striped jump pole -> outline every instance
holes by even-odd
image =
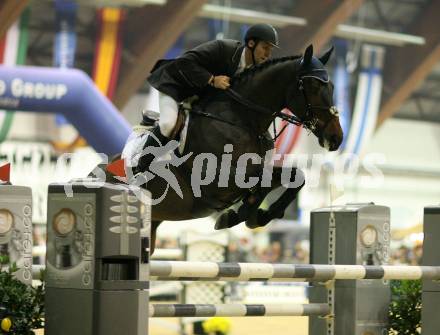
[[[432,266],[374,266],[352,265],[327,265],[305,264],[296,265],[288,264],[246,263],[226,263],[204,262],[169,261],[155,261],[150,263],[150,280],[171,280],[194,281],[277,281],[281,282],[300,281],[356,280],[362,279],[407,280],[416,280],[420,279],[433,280],[440,280],[440,267]]]
[[[154,253],[151,257],[151,259],[156,260],[181,260],[184,258],[183,251],[180,249],[169,249],[157,248]]]
[[[150,265],[150,280],[155,281],[259,281],[282,282],[318,281],[372,279],[397,280],[416,280],[420,279],[440,281],[440,266],[378,266],[344,265],[275,264],[259,263],[226,263],[204,262],[170,261],[152,261]],[[40,279],[40,271],[45,269],[45,266],[33,265],[33,279]]]
[[[222,304],[218,305],[206,304],[150,304],[150,308],[149,313],[150,317],[212,317],[216,316],[229,317],[253,317],[262,316],[266,317],[277,316],[325,316],[329,314],[330,310],[328,304]]]

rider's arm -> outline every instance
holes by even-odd
[[[214,77],[213,70],[223,62],[225,61],[221,59],[221,50],[222,46],[218,40],[206,42],[193,49],[188,51],[176,60],[176,65],[180,73],[191,86],[202,88],[214,82]]]

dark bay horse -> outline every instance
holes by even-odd
[[[342,141],[343,136],[336,108],[333,103],[333,86],[324,67],[331,54],[331,49],[319,59],[313,56],[313,47],[309,45],[303,56],[286,57],[271,60],[247,70],[232,79],[230,91],[212,90],[206,94],[194,105],[190,115],[186,144],[182,156],[186,158],[175,165],[168,163],[167,168],[180,188],[170,187],[170,181],[158,176],[149,179],[144,186],[151,192],[153,199],[162,199],[152,206],[152,227],[151,246],[153,251],[155,241],[156,229],[163,220],[185,220],[204,217],[225,209],[241,201],[241,205],[236,212],[231,209],[224,212],[217,220],[216,229],[228,228],[245,221],[249,228],[264,226],[272,219],[282,217],[287,206],[293,201],[304,184],[304,175],[300,170],[293,168],[287,172],[287,182],[282,178],[286,176],[286,169],[270,166],[266,153],[275,147],[268,133],[268,128],[277,116],[307,128],[317,137],[320,145],[332,151],[337,150]],[[268,192],[283,186],[284,192],[267,210],[258,209]],[[288,116],[279,112],[285,108],[294,112],[294,116]]]

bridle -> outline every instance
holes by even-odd
[[[311,104],[304,87],[304,78],[313,78],[318,80],[323,83],[327,84],[329,83],[329,79],[326,80],[320,77],[311,75],[305,75],[299,77],[297,82],[297,86],[298,90],[302,93],[304,99],[305,105],[305,114],[303,118],[299,118],[299,117],[293,114],[288,114],[282,111],[278,111],[272,114],[274,117],[278,117],[287,122],[295,125],[304,128],[310,132],[314,132],[317,128],[317,125],[319,121],[318,113],[314,111],[325,111],[329,113],[330,117],[326,121],[321,129],[323,133],[327,127],[332,120],[339,117],[339,113],[336,106],[319,106]],[[276,128],[274,122],[274,141],[281,135],[286,128],[287,124],[277,133]],[[262,108],[259,105],[258,108]]]
[[[310,75],[305,75],[300,77],[299,78],[297,84],[298,89],[302,94],[304,99],[305,105],[305,114],[304,118],[300,120],[302,126],[312,132],[315,131],[319,120],[318,113],[314,113],[314,111],[325,111],[329,113],[331,117],[327,119],[327,120],[322,128],[322,131],[325,131],[329,123],[335,118],[339,117],[339,113],[335,105],[329,107],[327,106],[319,106],[311,104],[304,87],[304,78],[311,78],[316,79],[323,83],[327,84],[329,83],[329,79],[326,80],[316,76]]]
[[[273,112],[273,111],[265,107],[258,105],[251,101],[245,98],[241,94],[230,88],[224,91],[228,96],[237,102],[250,109],[261,113],[270,114],[275,118],[278,117],[287,122],[306,129],[311,132],[315,131],[319,121],[318,114],[314,111],[327,111],[331,116],[326,122],[322,128],[324,132],[329,123],[335,118],[339,117],[339,112],[335,106],[320,106],[312,105],[309,100],[305,89],[303,80],[306,78],[314,78],[324,83],[328,83],[329,81],[313,75],[305,75],[298,78],[297,85],[298,90],[302,93],[305,103],[305,114],[304,118],[300,118],[294,114],[290,114],[280,111]],[[193,110],[192,113],[207,117],[235,126],[242,127],[229,121],[209,113]],[[274,136],[273,141],[275,141],[283,132],[286,128],[287,124],[277,133],[274,123]]]

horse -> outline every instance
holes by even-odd
[[[302,56],[291,56],[273,59],[248,69],[232,78],[230,89],[224,91],[211,88],[193,104],[189,117],[185,149],[177,156],[178,164],[167,164],[167,175],[178,183],[178,187],[170,187],[170,180],[150,174],[143,187],[150,191],[153,199],[161,199],[152,205],[152,219],[150,252],[154,251],[156,232],[161,222],[165,220],[175,221],[202,218],[217,212],[223,212],[217,219],[215,229],[229,228],[244,221],[249,229],[264,226],[273,219],[283,217],[285,209],[293,201],[304,184],[304,174],[298,169],[292,168],[286,184],[285,169],[271,165],[270,154],[275,146],[269,135],[268,129],[275,118],[279,117],[306,128],[316,136],[320,145],[331,151],[337,150],[343,140],[343,135],[337,110],[333,102],[333,86],[324,67],[331,55],[333,48],[319,58],[313,56],[313,46],[309,45]],[[258,208],[268,194],[279,187],[283,188],[283,194],[266,210]],[[137,172],[152,172],[152,165]],[[286,108],[294,113],[289,115],[279,112]],[[241,202],[238,210],[226,209]]]

